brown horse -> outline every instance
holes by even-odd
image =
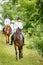
[[[9,43],[10,31],[10,25],[7,25],[6,27],[5,25],[4,32],[6,39],[6,43],[8,44]]]
[[[14,35],[14,44],[16,56],[16,60],[23,58],[23,55],[22,51],[24,42],[23,41],[23,36],[20,29],[18,28],[15,34]],[[18,54],[19,51],[19,56]]]

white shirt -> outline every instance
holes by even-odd
[[[21,29],[23,29],[23,26],[21,22],[15,22],[14,27],[14,29],[15,33],[18,27]]]
[[[10,19],[5,19],[4,25],[5,24],[6,25],[10,25]]]

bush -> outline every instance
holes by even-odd
[[[43,36],[38,36],[40,37],[36,36],[32,36],[29,40],[29,42],[27,46],[27,48],[32,49],[36,49],[43,57]]]

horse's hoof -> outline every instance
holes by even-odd
[[[23,58],[23,56],[20,57]]]
[[[18,59],[15,60],[18,61]]]
[[[8,44],[11,45],[13,44]]]
[[[9,42],[6,42],[6,44],[9,44]]]
[[[20,60],[22,57],[19,57]]]
[[[22,44],[25,45],[27,44]]]
[[[8,44],[7,41],[6,44]]]

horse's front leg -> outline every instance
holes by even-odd
[[[9,41],[9,36],[6,36],[6,42],[8,45]]]
[[[9,42],[9,35],[8,37],[8,44]]]
[[[6,45],[8,42],[8,38],[6,34]]]
[[[22,48],[20,48],[19,51],[19,59],[23,58]]]
[[[15,45],[15,49],[16,59],[18,62],[18,50],[16,46]]]
[[[21,59],[21,50],[19,48],[19,59]]]
[[[23,58],[23,50],[21,48],[21,58]]]

